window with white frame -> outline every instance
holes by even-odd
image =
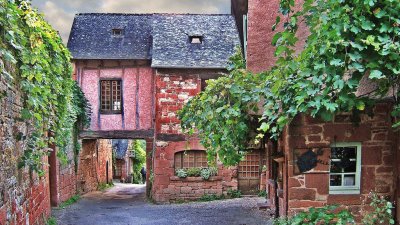
[[[349,143],[336,143],[331,146],[330,169],[330,177],[329,194],[359,194],[360,192],[361,156],[361,143],[357,142],[353,142]]]

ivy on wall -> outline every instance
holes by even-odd
[[[0,34],[1,40],[0,57],[17,69],[15,72],[8,71],[4,65],[0,65],[1,69],[1,76],[5,76],[23,92],[23,108],[20,119],[27,121],[30,128],[27,144],[20,166],[26,166],[35,171],[42,173],[42,157],[48,153],[48,145],[54,143],[59,147],[60,157],[64,159],[67,144],[72,140],[72,132],[75,122],[78,120],[86,126],[89,122],[87,102],[77,84],[71,79],[72,71],[70,60],[70,53],[64,45],[58,33],[44,20],[42,15],[32,8],[29,1],[21,0],[0,0]]]
[[[188,103],[180,113],[183,128],[193,132],[196,127],[203,144],[207,147],[211,156],[220,155],[224,163],[229,164],[237,163],[241,157],[240,151],[245,148],[245,141],[250,127],[249,112],[260,100],[263,104],[258,137],[262,138],[266,133],[273,138],[278,138],[283,129],[296,115],[303,113],[329,121],[337,112],[352,112],[356,114],[364,111],[377,101],[389,98],[394,102],[393,116],[398,117],[400,113],[399,91],[400,79],[400,1],[393,0],[304,0],[301,10],[295,11],[295,0],[280,0],[280,10],[282,15],[276,19],[276,23],[272,29],[283,24],[283,31],[275,33],[272,43],[276,48],[275,55],[277,59],[274,68],[259,74],[252,74],[243,70],[243,61],[237,60],[238,54],[232,60],[233,65],[229,75],[210,82],[205,91]],[[306,23],[310,33],[301,52],[296,54],[299,39],[296,35],[300,22]],[[362,82],[367,89],[365,93],[357,93]],[[396,122],[393,127],[398,127],[400,122]]]

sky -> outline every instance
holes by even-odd
[[[230,13],[230,0],[50,0],[32,0],[32,5],[38,8],[40,12],[44,14],[46,19],[55,29],[59,31],[65,44],[68,40],[69,34],[75,13],[92,13],[96,12],[107,13],[224,13],[222,14]]]

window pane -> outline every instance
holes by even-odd
[[[356,156],[356,147],[347,147],[345,148],[344,149],[344,154],[345,158],[354,159],[358,158]]]
[[[348,161],[347,165],[344,166],[344,172],[356,172],[356,161]]]
[[[101,110],[105,111],[114,112],[120,112],[122,108],[122,98],[121,81],[119,80],[104,80],[102,81],[101,82],[101,92],[100,90],[101,97],[100,95],[101,103]]]
[[[344,175],[343,186],[355,186],[355,175]]]
[[[331,162],[330,172],[333,173],[341,173],[342,171],[341,164],[340,160],[339,162]]]
[[[336,148],[332,148],[331,151],[331,158],[334,159],[342,159],[343,157],[343,148],[339,147],[334,147]]]
[[[330,178],[330,186],[341,186],[342,184],[342,175],[331,175]]]
[[[175,168],[180,168],[178,167],[185,168],[195,168],[208,167],[207,156],[206,152],[204,151],[194,150],[192,150],[188,151],[175,153]],[[183,157],[183,165],[182,165],[177,161],[182,158],[178,159],[178,157]]]
[[[177,153],[176,152],[174,161],[175,165],[175,169],[183,168],[182,167],[181,161],[182,153],[183,152],[178,152],[180,153]]]

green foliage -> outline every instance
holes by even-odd
[[[73,196],[64,202],[62,202],[59,206],[59,208],[65,208],[73,204],[79,200],[81,198],[80,195],[75,195]]]
[[[243,195],[242,194],[240,190],[231,189],[230,188],[227,192],[228,197],[231,198],[239,198]]]
[[[57,225],[57,221],[55,217],[49,217],[46,222],[46,225]]]
[[[184,169],[177,169],[176,172],[176,176],[178,176],[180,178],[186,178],[188,175],[187,171]]]
[[[211,176],[215,176],[218,175],[218,168],[216,167],[210,166],[212,167],[208,167],[208,169],[210,172]]]
[[[204,179],[202,180],[207,180],[212,176],[216,176],[218,171],[219,170],[215,167],[210,167],[206,168],[202,168],[200,174],[200,176]]]
[[[42,175],[42,157],[46,155],[49,144],[55,143],[59,147],[61,159],[71,138],[73,127],[77,120],[87,121],[88,117],[81,112],[82,108],[78,103],[83,99],[76,95],[80,91],[71,78],[72,72],[70,61],[70,54],[56,31],[44,20],[42,15],[32,8],[29,1],[22,0],[14,1],[0,0],[0,57],[17,70],[11,72],[9,68],[1,63],[1,75],[12,81],[24,93],[23,100],[23,108],[21,112],[21,118],[29,123],[29,129],[33,132],[28,136],[27,146],[19,166],[26,166]]]
[[[141,172],[142,167],[144,167],[146,162],[146,141],[142,140],[134,140],[130,149],[133,153],[134,157],[132,158],[133,162],[133,166],[132,183],[140,184],[143,182]]]
[[[218,169],[215,167],[199,168],[195,167],[193,168],[189,168],[177,169],[175,172],[176,176],[181,177],[179,178],[194,177],[201,177],[205,180],[207,180],[212,176],[216,176],[218,172]]]
[[[384,196],[379,196],[375,193],[371,193],[370,192],[369,197],[371,199],[371,203],[368,205],[375,211],[369,212],[369,211],[365,214],[363,218],[362,223],[366,225],[385,224],[395,224],[395,223],[392,212],[393,208],[394,210],[393,204],[385,199]]]
[[[270,138],[278,138],[282,130],[296,115],[303,113],[326,120],[332,120],[335,113],[342,112],[358,113],[364,111],[378,100],[391,96],[396,104],[391,114],[397,118],[400,114],[399,92],[400,78],[400,4],[398,0],[356,0],[352,1],[334,0],[305,0],[300,11],[294,12],[294,0],[280,0],[280,11],[283,15],[277,18],[274,28],[283,25],[282,31],[276,33],[271,43],[277,47],[275,53],[277,60],[274,67],[260,74],[252,74],[244,70],[244,62],[239,53],[232,57],[228,75],[209,81],[206,90],[191,100],[179,114],[182,126],[189,133],[198,132],[204,146],[208,149],[209,159],[219,157],[224,164],[231,165],[240,161],[251,129],[252,118],[248,112],[257,111],[257,103],[264,102],[258,138],[262,138],[266,132]],[[299,27],[299,21],[305,21],[310,32],[303,49],[296,53],[296,47],[299,46],[296,34]],[[356,95],[362,77],[367,77],[376,85],[368,85],[374,89],[363,95]],[[393,126],[400,126],[400,121]]]
[[[185,171],[187,171],[187,176],[190,177],[199,177],[201,174],[201,170],[203,169],[199,168],[189,168]]]
[[[301,212],[289,218],[281,218],[274,220],[274,225],[297,225],[310,224],[308,225],[317,224],[334,224],[339,225],[354,224],[355,222],[353,217],[348,210],[344,210],[337,212],[338,207],[330,205],[331,206],[326,206],[322,208],[310,208],[308,212]]]
[[[262,190],[258,193],[258,197],[267,197],[267,194],[266,190]]]
[[[397,89],[400,66],[399,62],[400,44],[398,37],[400,30],[398,23],[400,19],[398,12],[400,5],[398,1],[391,0],[373,1],[357,0],[353,1],[331,0],[304,0],[302,11],[293,12],[294,6],[290,0],[281,0],[281,11],[286,19],[283,31],[275,34],[273,43],[276,47],[276,54],[278,58],[275,67],[266,73],[266,84],[264,96],[265,102],[263,115],[265,131],[271,133],[274,137],[278,136],[283,127],[290,122],[293,117],[300,113],[305,113],[314,117],[318,116],[325,120],[331,120],[336,112],[364,111],[366,107],[373,104],[375,99],[385,98],[391,88]],[[307,41],[302,52],[298,55],[294,54],[298,40],[296,36],[299,21],[303,16],[310,31]],[[361,96],[355,94],[362,78],[367,76],[374,82],[378,87],[369,93]]]
[[[210,194],[204,194],[204,195],[200,197],[199,201],[206,202],[210,201],[221,200],[225,199],[225,195],[221,194],[221,195],[212,194],[208,195]]]
[[[200,176],[201,176],[203,180],[208,180],[211,176],[211,171],[207,168],[203,168],[202,170],[201,168]]]
[[[208,80],[206,90],[195,97],[179,112],[182,128],[192,135],[197,131],[201,139],[202,143],[207,149],[208,156],[210,162],[214,161],[217,154],[222,162],[227,165],[233,165],[241,160],[246,144],[249,140],[248,134],[250,129],[250,124],[255,120],[247,113],[250,111],[258,111],[257,104],[260,100],[260,93],[262,89],[260,85],[254,86],[255,82],[260,79],[260,75],[247,73],[244,69],[244,61],[241,55],[240,49],[238,49],[236,54],[231,59],[230,74],[219,78],[215,80]]]

